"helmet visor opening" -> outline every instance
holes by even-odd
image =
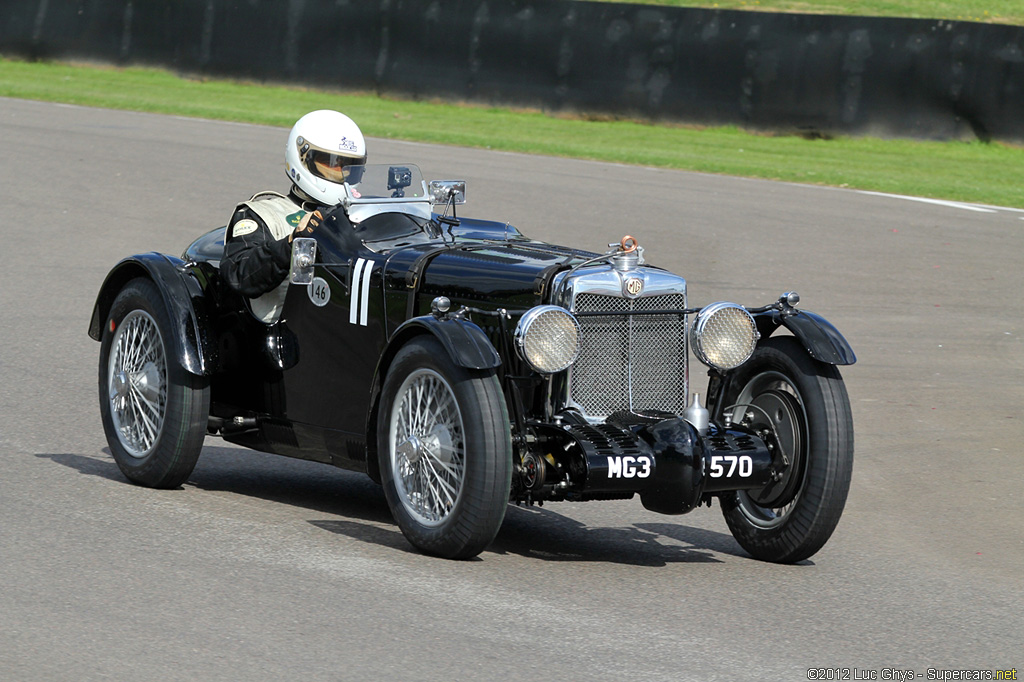
[[[365,164],[365,156],[356,157],[325,151],[310,147],[302,156],[303,165],[314,175],[333,183],[342,183],[348,180],[350,172],[349,166]]]

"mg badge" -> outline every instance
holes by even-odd
[[[642,279],[633,277],[626,280],[624,287],[627,294],[632,297],[638,296],[643,290],[644,284]]]

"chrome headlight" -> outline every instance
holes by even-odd
[[[697,314],[692,333],[692,346],[695,354],[703,363],[721,370],[730,370],[746,362],[753,352],[760,335],[751,314],[738,304],[725,302],[718,302],[706,306]]]
[[[517,350],[522,358],[535,370],[542,373],[555,373],[568,368],[577,358],[580,348],[580,330],[576,319],[564,308],[551,305],[543,305],[531,309],[521,318],[516,328],[514,336]]]

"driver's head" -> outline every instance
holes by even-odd
[[[325,205],[338,204],[345,196],[343,184],[347,181],[353,184],[356,180],[353,166],[362,166],[366,161],[366,145],[360,129],[350,118],[338,112],[329,110],[319,110],[307,114],[297,121],[290,132],[286,148],[286,172],[297,189],[312,200]]]

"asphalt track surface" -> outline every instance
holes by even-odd
[[[371,160],[416,162],[428,177],[469,180],[467,215],[511,221],[529,235],[597,250],[628,232],[638,237],[651,261],[687,276],[694,305],[724,299],[763,305],[791,288],[847,335],[860,360],[844,371],[856,422],[856,464],[846,513],[826,548],[801,565],[782,566],[753,561],[733,542],[717,506],[675,518],[646,512],[637,501],[510,509],[497,541],[475,561],[451,562],[414,553],[391,519],[381,490],[362,475],[231,447],[210,437],[191,480],[180,490],[154,492],[124,481],[107,450],[96,405],[98,345],[85,334],[96,291],[109,268],[125,255],[154,250],[177,254],[197,235],[226,221],[234,204],[260,188],[284,190],[282,129],[0,99],[0,213],[3,217],[0,462],[0,680],[328,680],[411,679],[806,680],[810,668],[844,668],[887,680],[896,668],[927,677],[929,669],[1024,669],[1024,456],[1024,302],[1024,212],[707,175],[370,139]]]

